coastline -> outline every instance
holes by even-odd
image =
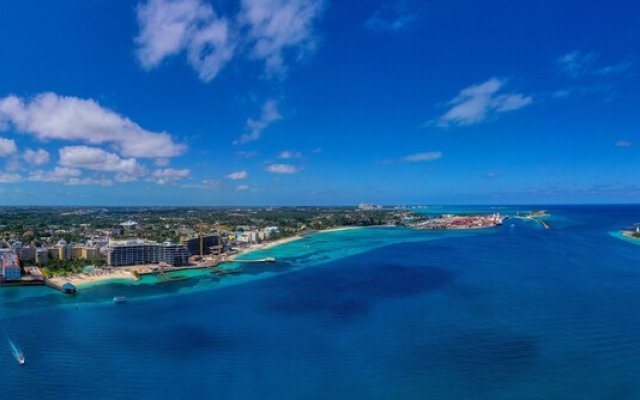
[[[256,251],[269,249],[278,246],[300,240],[310,235],[351,230],[368,228],[363,226],[342,226],[344,227],[339,227],[316,231],[311,232],[307,234],[300,234],[276,240],[263,243],[244,249],[237,253],[227,257],[225,261],[230,262],[242,255],[246,255]]]
[[[134,266],[116,267],[109,271],[103,270],[98,270],[97,272],[76,274],[67,276],[56,276],[47,280],[60,286],[65,283],[69,282],[78,288],[102,284],[108,284],[119,280],[134,282],[140,279],[136,274],[149,274],[154,273],[152,269],[153,265],[140,265]],[[307,234],[296,235],[259,244],[243,249],[237,253],[229,256],[222,260],[221,264],[228,262],[233,262],[237,257],[246,255],[256,251],[270,249],[282,245],[303,239],[308,236],[314,234],[327,233],[367,228],[360,226],[344,226],[318,231],[311,232]],[[193,265],[192,269],[200,269],[203,267]],[[171,273],[171,270],[167,270],[166,273]]]

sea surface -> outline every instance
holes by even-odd
[[[640,399],[640,244],[615,236],[616,230],[640,221],[640,206],[549,206],[551,230],[546,230],[534,221],[508,219],[503,226],[488,230],[457,232],[417,231],[399,228],[372,228],[314,234],[302,240],[246,255],[250,258],[277,257],[275,264],[235,264],[227,268],[242,268],[242,274],[220,277],[207,272],[180,274],[184,279],[169,283],[152,276],[135,283],[120,282],[83,288],[75,298],[44,288],[0,288],[0,371],[2,378],[0,399],[560,399]],[[10,338],[24,350],[26,365],[17,365],[6,339]],[[111,300],[116,295],[128,296],[128,304],[114,305]],[[499,208],[503,214],[540,207]],[[467,210],[495,212],[495,208],[472,207]]]

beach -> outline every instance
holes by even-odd
[[[135,281],[139,279],[139,275],[157,273],[158,266],[153,264],[144,265],[104,268],[97,268],[91,272],[85,272],[63,276],[56,276],[48,280],[59,286],[67,282],[72,283],[75,287],[80,287],[98,284],[107,284],[116,280],[124,280]],[[268,249],[303,239],[311,234],[317,234],[351,230],[364,228],[359,226],[346,226],[317,231],[302,235],[296,235],[250,246],[239,251],[239,252],[220,259],[219,263],[231,262],[240,256],[246,255],[255,251]],[[204,268],[198,264],[191,267],[181,267],[176,270],[195,269]],[[166,268],[165,272],[171,273],[173,268]]]

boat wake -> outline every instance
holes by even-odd
[[[19,347],[19,346],[14,343],[11,339],[7,339],[12,353],[18,363],[18,364],[23,365],[25,362],[25,358],[23,352]]]

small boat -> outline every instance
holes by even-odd
[[[127,298],[124,296],[115,296],[113,299],[113,303],[118,304],[125,303],[127,302]]]
[[[9,339],[9,343],[11,348],[11,351],[13,355],[18,363],[18,364],[23,365],[25,362],[25,358],[23,353],[14,342]]]

